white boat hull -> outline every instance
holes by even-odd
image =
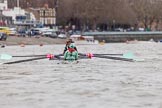
[[[75,41],[75,44],[78,45],[95,45],[99,44],[99,41],[97,40],[92,41],[82,40],[79,40]]]

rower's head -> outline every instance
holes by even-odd
[[[70,43],[74,43],[75,42],[71,39],[69,39]]]
[[[66,45],[70,45],[71,42],[68,40],[67,42],[66,40]]]

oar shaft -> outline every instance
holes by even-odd
[[[47,57],[40,57],[38,58],[33,58],[29,59],[21,60],[11,62],[3,63],[6,64],[13,64],[25,62],[37,60],[44,59]]]
[[[45,55],[42,57],[33,58],[29,59],[21,60],[11,62],[3,63],[6,64],[13,64],[25,62],[37,60],[44,59],[46,59],[48,57]],[[63,55],[62,54],[58,54],[58,55],[53,56],[58,59],[60,58],[58,57]]]
[[[47,55],[27,55],[23,56],[11,56],[14,57],[36,57],[45,56]]]
[[[135,60],[131,59],[118,57],[106,56],[93,56],[95,57],[108,59],[119,60],[124,61],[128,61],[133,62]]]
[[[123,56],[123,54],[92,54],[95,56],[104,55],[108,55],[119,56]],[[78,53],[81,55],[85,55],[87,54]]]
[[[123,56],[123,54],[93,54],[94,56],[103,55],[108,55],[119,56]]]
[[[46,56],[48,55],[46,54],[42,55],[26,55],[22,56],[24,55],[20,56],[11,56],[14,57],[39,57],[43,56],[41,57]],[[62,56],[64,54],[60,54],[58,55],[54,55],[57,56]]]
[[[101,58],[110,59],[116,60],[127,61],[133,62],[135,60],[126,58],[116,57],[109,56],[99,55],[93,55],[93,57]],[[85,54],[79,53],[80,56],[88,56]]]

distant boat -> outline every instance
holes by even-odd
[[[71,35],[70,38],[75,41],[75,44],[80,45],[94,45],[99,44],[99,41],[94,39],[94,36],[87,36],[75,35]]]

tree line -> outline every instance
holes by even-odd
[[[125,28],[134,27],[132,28],[136,29],[140,27],[145,29],[146,30],[161,30],[162,22],[162,0],[20,0],[20,6],[23,8],[27,8],[31,7],[35,8],[39,8],[44,6],[44,4],[48,4],[50,8],[54,8],[55,6],[57,13],[57,24],[62,25],[67,25],[71,26],[74,25],[79,29],[92,29],[94,30],[98,28],[105,30],[111,30],[118,27]],[[9,4],[9,7],[12,7],[16,5],[16,0],[8,0]]]

